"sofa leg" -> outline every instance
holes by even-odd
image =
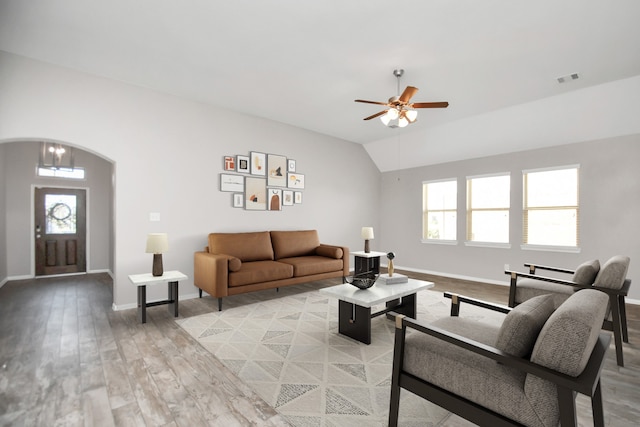
[[[203,293],[202,289],[199,289],[199,298],[202,298],[202,293]]]
[[[221,311],[222,309],[222,297],[217,298],[218,300],[218,311]]]
[[[279,292],[279,288],[277,286],[276,290],[277,294]]]

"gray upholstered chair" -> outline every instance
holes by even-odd
[[[618,255],[611,258],[601,267],[598,260],[588,261],[578,266],[575,270],[531,264],[525,264],[529,269],[529,273],[522,273],[506,269],[505,273],[511,275],[509,299],[508,306],[513,307],[535,296],[543,294],[551,294],[556,307],[578,290],[588,288],[597,289],[608,294],[610,300],[608,312],[602,327],[613,332],[616,350],[616,357],[618,366],[624,366],[623,347],[623,342],[629,343],[625,301],[632,281],[626,277],[630,261],[629,257]],[[564,273],[573,275],[570,280],[565,280],[539,275],[536,270],[543,270]]]
[[[401,388],[405,389],[479,425],[504,426],[558,426],[577,426],[575,402],[576,392],[591,397],[594,426],[604,426],[600,379],[605,355],[611,339],[610,334],[601,332],[601,325],[605,315],[608,300],[606,294],[595,290],[585,290],[573,294],[554,311],[552,299],[549,295],[535,297],[513,309],[455,295],[444,294],[452,298],[452,315],[429,324],[397,314],[389,419],[389,426],[397,426]],[[469,317],[459,316],[460,301],[507,313],[501,325],[478,321],[476,316]]]

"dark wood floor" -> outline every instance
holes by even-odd
[[[201,426],[286,426],[285,421],[175,323],[165,306],[147,310],[148,322],[143,325],[137,321],[136,310],[112,311],[112,282],[107,274],[98,274],[8,282],[0,290],[0,425],[5,426],[76,426]],[[640,417],[640,308],[633,306],[628,308],[630,344],[625,347],[625,368],[616,367],[613,348],[609,351],[603,381],[607,426],[633,426]],[[504,287],[408,273],[414,277],[434,281],[437,290],[446,290],[505,304],[508,290]],[[225,299],[225,307],[305,291],[334,283],[333,281],[283,288],[280,292],[266,291]],[[216,304],[213,298],[180,301],[180,317],[189,317],[213,311]],[[590,403],[579,396],[578,405],[581,413],[590,413]],[[446,425],[466,425],[460,419],[451,419]]]

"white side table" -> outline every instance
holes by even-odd
[[[146,308],[154,306],[167,304],[169,313],[173,313],[174,317],[178,317],[178,281],[188,279],[188,277],[179,271],[165,271],[162,276],[154,276],[150,273],[129,275],[129,279],[131,283],[137,286],[137,293],[138,315],[141,323],[146,323]],[[167,283],[168,289],[168,300],[158,301],[146,303],[146,286],[150,285]]]
[[[386,256],[386,252],[378,252],[374,251],[368,252],[361,251],[351,252],[354,257],[354,276],[359,274],[368,273],[379,274],[380,262],[380,256]]]

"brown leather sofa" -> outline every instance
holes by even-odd
[[[194,285],[199,288],[200,298],[203,291],[218,299],[218,311],[222,309],[222,298],[228,296],[331,278],[348,276],[349,272],[349,247],[321,244],[316,230],[303,230],[301,231],[273,231],[234,233],[210,233],[208,237],[208,245],[205,250],[194,253]]]

